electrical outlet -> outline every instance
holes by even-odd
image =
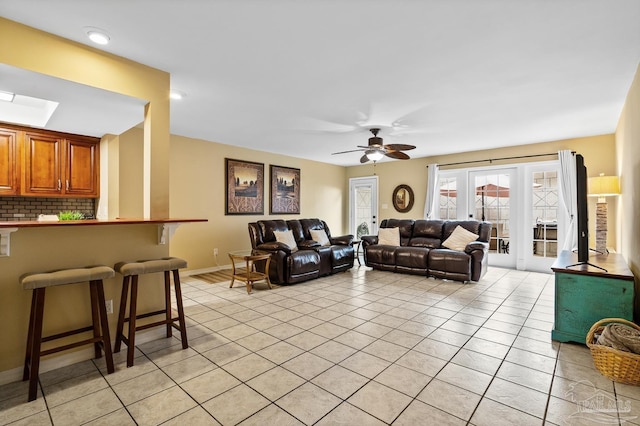
[[[218,248],[214,248],[214,252],[213,250],[214,256],[217,256],[219,253]]]
[[[111,299],[105,301],[106,311],[107,314],[113,314],[113,300]]]

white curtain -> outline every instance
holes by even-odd
[[[438,172],[439,168],[438,164],[428,164],[428,173],[427,180],[426,197],[424,209],[424,219],[435,219],[435,214],[436,204],[438,200],[437,194]]]
[[[573,250],[577,248],[577,176],[575,155],[569,150],[563,150],[558,152],[560,163],[560,197],[564,206],[568,224],[566,236],[561,250]]]

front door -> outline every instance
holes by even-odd
[[[363,235],[377,235],[378,223],[378,179],[376,175],[375,177],[352,178],[349,180],[350,184],[349,200],[350,212],[350,231],[354,236],[356,240],[360,240]]]

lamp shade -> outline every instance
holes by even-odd
[[[620,194],[620,190],[619,179],[617,176],[605,176],[602,174],[597,177],[593,177],[588,179],[588,192],[589,196],[603,197],[608,196],[612,196]]]
[[[375,162],[375,161],[379,161],[384,155],[380,150],[374,149],[370,149],[365,152],[366,155],[368,159]]]

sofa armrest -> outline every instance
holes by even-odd
[[[479,241],[473,241],[466,246],[465,251],[468,254],[476,250],[488,251],[489,247],[489,243],[487,243]]]
[[[353,244],[354,236],[352,235],[345,235],[341,236],[335,237],[330,238],[330,243],[336,245],[345,245],[349,246]]]
[[[374,245],[378,243],[378,236],[372,235],[370,236],[362,236],[361,238],[361,242],[362,240],[361,246],[364,250],[365,246]]]
[[[304,240],[297,243],[297,244],[300,249],[306,249],[310,248],[319,247],[320,245],[321,244],[313,240]]]
[[[285,262],[284,259],[290,254],[283,249],[269,250],[263,249],[255,249],[251,251],[255,254],[265,254],[265,250],[271,252],[271,260],[269,264],[269,269],[267,272],[265,269],[266,262],[259,262],[255,263],[255,267],[258,272],[266,273],[269,274],[270,280],[277,282],[284,282],[285,278],[285,270],[284,266]],[[259,246],[263,246],[274,245],[273,241],[272,243],[265,243]],[[288,245],[285,249],[288,250]]]
[[[280,242],[268,242],[257,246],[256,249],[258,250],[272,252],[282,251],[286,253],[286,254],[290,254],[291,252],[291,248],[287,245]]]

